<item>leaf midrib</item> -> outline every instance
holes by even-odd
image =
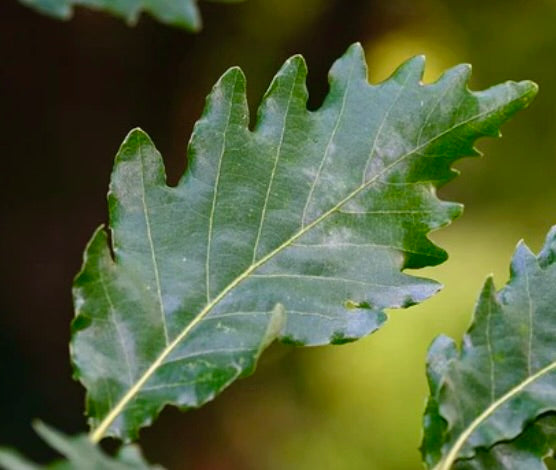
[[[211,209],[209,217],[209,224],[207,238],[207,246],[205,264],[205,273],[206,297],[207,305],[211,300],[210,266],[211,261],[212,239],[213,227],[219,186],[220,182],[222,163],[227,146],[227,139],[234,105],[233,98],[230,101],[226,123],[226,125],[223,133],[221,149],[219,154],[217,170],[213,191],[213,195]],[[238,72],[235,72],[234,81],[231,89],[235,94],[235,89],[237,84]]]
[[[170,354],[228,293],[246,279],[257,269],[292,244],[310,230],[335,212],[361,192],[369,187],[385,174],[414,154],[450,132],[496,111],[496,109],[488,109],[449,128],[409,151],[404,154],[367,181],[359,186],[333,207],[324,213],[312,222],[304,226],[296,233],[276,248],[250,266],[238,276],[204,307],[197,315],[182,331],[177,337],[168,344],[152,364],[126,393],[112,410],[106,416],[95,430],[91,432],[89,439],[94,443],[99,442],[116,418],[122,413],[129,402],[139,393],[143,386],[152,376]],[[507,106],[521,98],[517,98],[505,105]]]
[[[320,179],[324,165],[328,158],[332,144],[335,138],[345,111],[347,99],[351,85],[353,73],[355,66],[354,62],[351,66],[347,81],[347,85],[342,98],[342,102],[334,127],[332,131],[326,147],[310,189],[301,217],[301,232],[306,228],[305,222],[310,204],[312,200],[315,189]]]
[[[167,346],[169,342],[165,308],[162,297],[162,293],[159,270],[158,263],[153,240],[150,218],[150,213],[146,199],[145,188],[145,169],[143,152],[141,146],[139,146],[139,153],[141,165],[141,187],[142,185],[141,199],[144,215],[146,232],[151,256],[151,261],[155,278],[157,301],[158,301],[163,329],[165,344]]]
[[[278,165],[282,152],[289,113],[299,74],[299,65],[297,65],[296,76],[292,82],[286,107],[284,114],[281,133],[275,156],[271,174],[261,213],[256,239],[254,244],[252,260],[251,263],[256,261],[260,240],[265,222],[266,216],[267,208],[273,185]]]
[[[543,376],[548,374],[553,371],[556,371],[556,361],[554,361],[542,369],[529,376],[524,380],[513,387],[506,393],[488,407],[462,432],[457,440],[450,450],[446,457],[433,469],[436,470],[450,470],[452,466],[457,459],[459,453],[469,438],[481,424],[485,421],[499,408],[505,403],[513,398],[519,393],[523,391],[527,386]]]

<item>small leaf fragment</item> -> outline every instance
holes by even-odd
[[[121,447],[115,457],[110,457],[105,454],[84,435],[74,436],[67,436],[38,421],[34,426],[37,433],[58,452],[65,457],[65,460],[60,460],[44,467],[31,462],[10,449],[0,449],[0,466],[6,470],[37,470],[43,468],[55,470],[133,470],[164,470],[159,466],[150,466],[144,459],[137,445],[126,445]]]
[[[135,24],[142,12],[148,13],[163,23],[193,31],[201,30],[201,19],[196,0],[20,0],[20,2],[44,14],[60,19],[68,19],[72,17],[74,6],[82,6],[97,10],[102,10],[113,15],[124,18],[129,24]],[[243,0],[212,0],[224,2],[238,2]]]

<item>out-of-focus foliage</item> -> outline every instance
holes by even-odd
[[[556,410],[556,291],[556,225],[549,233],[544,247],[538,256],[534,255],[524,243],[520,243],[512,260],[510,282],[497,293],[492,278],[487,280],[478,301],[473,322],[464,337],[461,352],[450,338],[441,334],[433,343],[428,354],[428,378],[431,392],[424,421],[425,431],[422,449],[423,457],[430,468],[449,470],[458,459],[460,468],[504,468],[505,464],[511,464],[513,468],[531,468],[531,461],[536,459],[538,468],[547,453],[547,441],[553,439],[553,427],[546,423],[528,431],[529,436],[512,446],[510,442],[518,437],[527,425],[536,421],[542,415]],[[490,458],[476,459],[478,449],[490,449],[503,443],[506,445],[490,453]],[[527,454],[522,442],[546,441],[544,445],[533,446]]]
[[[150,466],[144,459],[139,448],[135,445],[126,445],[121,447],[115,457],[109,457],[96,445],[92,443],[86,435],[67,436],[40,422],[35,424],[35,430],[44,440],[65,457],[65,460],[59,460],[45,467],[34,464],[12,450],[0,449],[0,466],[6,470],[37,470],[42,469],[61,470],[163,470],[158,466]]]
[[[197,0],[19,0],[24,4],[29,6],[42,13],[61,19],[68,19],[72,16],[74,6],[84,6],[98,10],[102,10],[125,19],[130,24],[136,23],[141,12],[147,12],[162,22],[197,32],[201,27],[201,20],[197,5]],[[237,2],[243,0],[213,0],[224,2]]]

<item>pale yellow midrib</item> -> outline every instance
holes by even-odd
[[[435,110],[445,97],[452,88],[453,82],[457,80],[458,76],[456,75],[450,82],[446,87],[446,88],[440,95],[426,116],[422,126],[420,128],[417,140],[417,145],[420,145],[420,143],[424,130],[428,124],[431,117]]]
[[[104,278],[103,274],[101,269],[99,269],[99,279],[104,295],[108,302],[110,309],[111,321],[115,327],[116,331],[119,341],[125,360],[127,368],[128,381],[128,385],[132,385],[133,381],[131,363],[128,352],[125,346],[124,338],[122,334],[120,325],[116,319],[116,311],[115,306],[109,293]]]
[[[457,459],[459,453],[467,440],[480,425],[495,412],[498,408],[521,392],[534,381],[556,369],[556,360],[547,366],[530,376],[525,380],[513,388],[493,403],[470,424],[459,437],[446,456],[433,470],[450,470],[452,466]]]
[[[487,320],[486,331],[486,338],[489,361],[490,391],[490,397],[491,403],[495,401],[496,392],[495,373],[495,366],[494,357],[491,338],[491,331],[492,309],[492,299],[489,299],[487,304],[488,306]]]
[[[406,87],[411,74],[408,73],[405,79],[403,84],[385,113],[381,121],[381,123],[377,131],[370,151],[369,156],[364,167],[362,178],[362,184],[364,184],[367,173],[373,159],[377,147],[378,141],[381,136],[386,122],[390,114],[400,98],[403,94]]]
[[[299,66],[297,69],[297,74],[295,80],[293,80],[286,108],[284,113],[284,117],[282,125],[282,130],[271,174],[269,183],[265,197],[265,199],[262,210],[261,218],[258,229],[253,251],[252,263],[255,262],[260,241],[265,221],[268,202],[270,198],[271,192],[274,182],[275,176],[283,146],[285,135],[288,116],[293,96],[293,93],[295,89],[299,72]]]
[[[342,104],[336,120],[335,125],[332,131],[331,136],[328,142],[322,159],[317,170],[317,172],[311,186],[301,217],[301,221],[302,231],[305,227],[305,221],[308,209],[313,197],[316,186],[319,180],[325,163],[328,157],[332,144],[336,136],[342,119],[344,114],[347,101],[347,97],[351,86],[351,80],[355,66],[355,64],[353,64],[350,70],[347,85],[342,100]]]
[[[365,184],[360,186],[338,204],[311,223],[307,225],[295,235],[271,252],[249,267],[231,283],[216,297],[207,304],[204,308],[180,334],[169,344],[165,348],[160,355],[134,385],[128,391],[94,431],[90,434],[90,440],[94,443],[100,441],[105,433],[112,423],[155,372],[163,363],[173,350],[189,333],[194,328],[198,325],[219,301],[244,280],[254,271],[307,232],[338,209],[344,204],[375,181],[393,166],[396,165],[410,154],[406,154],[374,177]]]
[[[127,393],[122,398],[96,429],[90,434],[90,440],[94,443],[98,442],[112,423],[123,410],[127,404],[139,391],[174,349],[189,333],[194,327],[198,325],[217,303],[258,268],[303,235],[309,230],[319,223],[374,181],[383,174],[379,174],[365,185],[357,189],[338,204],[310,224],[306,226],[295,235],[271,252],[249,267],[231,283],[216,297],[207,304],[204,308],[180,334],[169,344],[165,348],[160,355]]]
[[[528,330],[528,349],[527,353],[528,365],[528,371],[531,375],[532,367],[532,353],[534,333],[534,322],[533,315],[534,317],[533,301],[531,296],[529,274],[525,269],[526,290],[528,302],[528,323],[529,321]]]
[[[155,279],[157,297],[159,305],[165,340],[165,345],[168,345],[169,339],[167,327],[165,308],[163,302],[161,285],[158,264],[155,251],[150,221],[150,216],[145,193],[144,168],[144,161],[142,149],[143,148],[139,147],[140,160],[141,164],[141,178],[142,188],[141,197],[146,227],[146,231],[150,249],[151,257]]]
[[[365,183],[359,186],[335,206],[306,226],[274,250],[249,267],[233,281],[216,297],[208,303],[205,307],[185,329],[164,349],[160,355],[138,380],[133,387],[128,390],[118,403],[102,421],[98,427],[90,433],[89,439],[94,443],[99,442],[112,423],[144,385],[174,349],[189,333],[193,328],[199,324],[215,305],[254,271],[278,253],[289,246],[307,232],[381,177],[392,168],[431,143],[457,128],[492,113],[494,109],[489,109],[463,121],[442,132],[403,155],[386,167],[379,173]]]
[[[227,144],[227,138],[234,105],[233,98],[230,104],[225,128],[223,134],[223,139],[219,158],[213,193],[213,197],[209,219],[209,223],[207,239],[207,247],[205,263],[205,278],[206,298],[208,304],[210,301],[210,268],[212,244],[212,237],[215,211],[219,184],[220,184],[221,171],[222,163]],[[237,82],[237,71],[236,73],[232,89],[234,93]]]

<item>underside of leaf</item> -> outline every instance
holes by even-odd
[[[196,0],[19,0],[24,4],[29,6],[45,14],[61,19],[69,19],[72,15],[74,6],[82,6],[106,12],[125,19],[129,24],[135,24],[142,12],[148,13],[160,21],[164,23],[194,31],[198,31],[201,27],[201,20]],[[243,0],[214,0],[224,2],[238,2]]]
[[[251,373],[260,354],[273,338],[300,346],[350,342],[374,331],[386,320],[384,308],[403,308],[424,301],[440,288],[436,282],[403,274],[402,269],[435,265],[445,260],[447,255],[426,237],[430,231],[446,225],[462,211],[459,205],[438,200],[435,189],[456,176],[450,165],[459,158],[479,154],[472,146],[476,138],[499,135],[499,126],[533,99],[537,87],[530,82],[509,82],[481,92],[468,91],[469,66],[456,66],[431,85],[422,85],[423,57],[408,60],[387,81],[375,86],[368,83],[363,50],[356,44],[331,68],[329,94],[319,111],[307,110],[306,65],[299,55],[288,60],[271,83],[251,128],[243,73],[235,67],[227,72],[214,87],[195,129],[188,149],[188,170],[175,188],[167,186],[162,158],[147,135],[138,129],[128,135],[117,155],[109,192],[111,248],[104,228],[97,229],[86,250],[83,269],[74,282],[75,316],[71,348],[76,377],[87,387],[87,408],[94,442],[108,435],[131,439],[169,403],[185,409],[200,406],[240,376]]]
[[[496,292],[492,279],[487,281],[477,304],[473,323],[465,337],[460,353],[452,339],[439,337],[430,348],[428,361],[428,371],[431,394],[425,416],[425,434],[422,449],[424,458],[429,467],[448,470],[457,462],[456,468],[545,468],[542,460],[550,451],[549,443],[555,440],[553,415],[556,410],[556,225],[550,232],[543,250],[537,257],[521,242],[512,260],[510,281],[500,292]]]

